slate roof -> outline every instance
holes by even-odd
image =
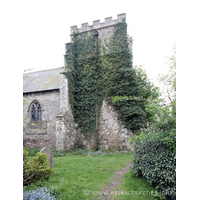
[[[64,71],[64,67],[60,67],[62,68],[57,68],[45,70],[32,72],[26,73],[23,74],[23,93],[35,92],[42,91],[58,89],[60,89],[60,72]]]

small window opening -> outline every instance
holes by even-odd
[[[42,111],[40,103],[38,101],[34,101],[31,105],[30,109],[31,113],[31,121],[42,121]]]

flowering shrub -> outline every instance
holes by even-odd
[[[28,156],[28,152],[25,150],[23,150],[23,186],[26,186],[32,184],[30,183],[37,185],[43,185],[41,184],[45,181],[48,181],[50,177],[54,172],[54,170],[49,167],[48,163],[48,159],[45,153],[38,152],[35,157],[31,158],[31,159],[29,162],[27,156]]]
[[[44,187],[39,188],[35,190],[31,190],[25,191],[23,193],[23,200],[43,200],[41,199],[48,200],[58,200],[53,193],[54,186],[53,188],[53,186],[51,187],[48,189],[47,189]],[[58,199],[61,200],[63,199]]]

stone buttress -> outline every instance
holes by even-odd
[[[57,114],[56,119],[56,150],[60,151],[64,151],[68,149],[72,149],[77,141],[77,131],[76,126],[77,126],[74,121],[74,118],[72,114],[71,108],[69,103],[68,90],[68,82],[65,75],[65,72],[61,72],[60,75],[60,112]]]

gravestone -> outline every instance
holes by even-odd
[[[52,170],[53,168],[53,153],[50,147],[45,147],[43,148],[42,148],[40,152],[45,153],[47,155],[49,163],[49,166]]]

